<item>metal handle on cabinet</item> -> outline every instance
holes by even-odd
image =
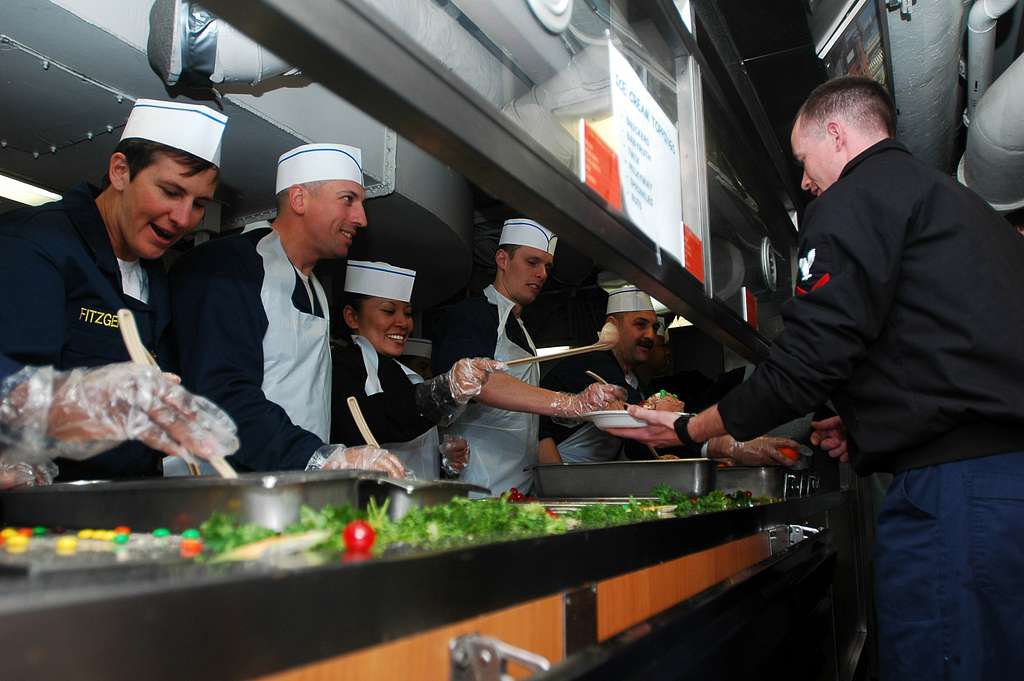
[[[508,644],[498,639],[477,634],[471,634],[458,637],[450,641],[450,681],[512,681],[512,677],[507,674],[507,662],[512,661],[533,671],[546,671],[550,669],[550,662],[544,657]]]

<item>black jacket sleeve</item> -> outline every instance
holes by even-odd
[[[381,443],[392,442],[397,443],[409,441],[419,436],[434,426],[434,422],[421,415],[415,400],[415,387],[393,360],[381,356],[378,374],[383,392],[368,397],[365,391],[366,371],[359,348],[347,348],[336,353],[333,376],[332,423],[332,441],[351,446],[365,444],[346,404],[347,396],[355,396],[371,431]]]
[[[906,229],[905,210],[888,204],[884,196],[859,187],[834,185],[833,189],[814,201],[805,215],[805,232],[799,251],[801,259],[797,295],[783,306],[784,332],[752,377],[723,398],[718,407],[728,432],[740,441],[759,436],[780,424],[810,412],[822,404],[835,389],[847,381],[865,355],[868,347],[882,332],[900,273],[901,247]]]
[[[236,421],[241,445],[230,461],[238,468],[252,471],[304,469],[313,454],[323,443],[316,435],[292,423],[284,409],[267,398],[262,390],[264,370],[262,343],[268,324],[260,296],[263,273],[260,258],[243,234],[204,245],[182,258],[171,273],[173,324],[185,387],[216,402]]]

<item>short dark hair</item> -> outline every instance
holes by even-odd
[[[518,244],[501,244],[498,246],[498,250],[504,250],[510,259],[512,258],[517,251],[521,246]]]
[[[822,128],[830,117],[840,115],[864,130],[878,130],[890,137],[896,137],[896,112],[890,95],[884,86],[872,79],[860,76],[844,76],[827,81],[814,89],[800,108],[794,121],[813,122]]]
[[[189,177],[195,176],[212,168],[219,177],[219,168],[211,162],[184,151],[155,142],[139,139],[126,139],[120,141],[113,153],[121,153],[125,155],[128,164],[130,180],[147,167],[155,163],[157,153],[163,154],[184,165],[187,169],[185,175]],[[110,185],[109,170],[104,175],[102,185],[104,189]]]

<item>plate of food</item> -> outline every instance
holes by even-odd
[[[632,417],[626,410],[602,410],[586,413],[581,416],[582,419],[593,422],[597,427],[603,430],[610,428],[639,428],[649,425],[645,422]]]

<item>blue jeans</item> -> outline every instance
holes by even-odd
[[[874,558],[881,680],[1000,680],[1024,678],[1024,452],[1015,452],[914,469],[896,475],[889,489],[878,520]]]

